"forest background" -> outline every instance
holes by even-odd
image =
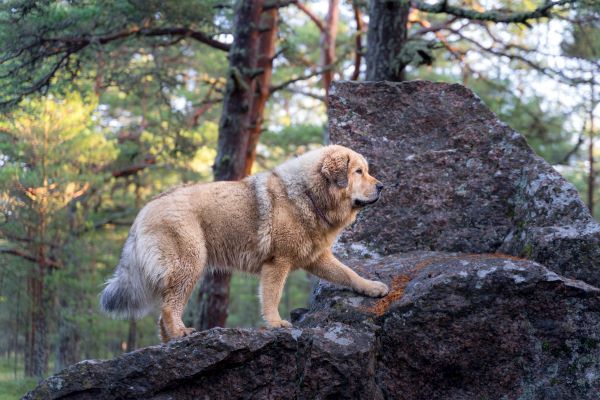
[[[600,6],[596,0],[522,1],[500,0],[420,1],[273,1],[184,0],[178,1],[43,1],[13,0],[0,3],[0,327],[0,399],[22,395],[38,379],[82,359],[111,357],[133,349],[158,343],[155,315],[136,321],[116,321],[98,312],[98,294],[117,263],[128,230],[138,210],[155,195],[180,183],[238,179],[248,174],[269,169],[288,158],[327,143],[326,95],[332,80],[401,80],[422,79],[462,83],[473,90],[500,118],[525,136],[532,147],[576,186],[596,217],[600,216],[600,190],[594,161],[600,152],[596,147],[600,56]],[[211,276],[197,288],[186,310],[186,324],[202,329],[214,326],[261,327],[256,276]],[[312,282],[305,272],[296,272],[288,279],[280,310],[283,315],[307,304]]]

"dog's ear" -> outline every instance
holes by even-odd
[[[329,181],[334,183],[341,188],[346,188],[348,185],[348,168],[350,159],[349,155],[338,152],[332,152],[324,157],[321,172],[327,179]]]

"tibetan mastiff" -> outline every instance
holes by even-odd
[[[269,327],[291,327],[290,322],[281,319],[278,307],[287,276],[293,270],[301,268],[325,280],[349,287],[359,293],[374,297],[385,296],[389,289],[384,283],[363,278],[333,256],[331,248],[340,231],[353,222],[361,209],[379,200],[383,184],[369,174],[368,164],[363,156],[345,147],[334,145],[312,151],[283,163],[271,172],[257,174],[235,182],[219,182],[188,185],[177,187],[154,198],[140,211],[131,228],[115,273],[108,281],[101,295],[101,308],[115,317],[140,318],[154,308],[160,308],[159,326],[163,342],[189,334],[194,329],[184,327],[182,314],[193,288],[206,271],[237,270],[260,274],[260,296],[263,318]]]

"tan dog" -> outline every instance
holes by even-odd
[[[330,248],[340,231],[354,221],[359,210],[364,206],[377,201],[383,185],[368,173],[368,165],[363,156],[343,146],[328,146],[308,153],[284,163],[271,172],[254,175],[237,182],[218,182],[177,187],[156,197],[142,209],[131,227],[118,267],[102,292],[101,306],[104,311],[118,317],[139,318],[156,306],[160,306],[159,325],[163,341],[186,335],[194,330],[183,325],[182,314],[193,288],[205,270],[238,270],[260,274],[260,294],[263,318],[270,327],[291,327],[290,323],[281,319],[278,308],[287,275],[293,270],[302,268],[319,277],[373,297],[387,295],[388,287],[381,282],[364,279],[334,257]]]

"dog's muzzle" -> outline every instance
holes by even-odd
[[[380,199],[380,194],[383,188],[383,184],[379,182],[376,185],[377,194],[375,199],[371,200],[365,200],[355,199],[353,202],[353,206],[357,208],[361,208],[375,203]]]

